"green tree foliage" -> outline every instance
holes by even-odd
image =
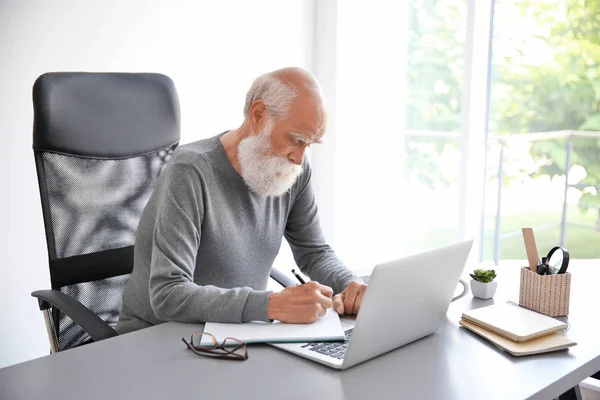
[[[575,45],[573,50],[579,50],[579,56],[574,51],[570,53],[571,61],[579,66],[578,70],[580,79],[587,83],[594,93],[594,99],[591,111],[579,128],[588,131],[600,131],[600,0],[570,0],[567,12],[567,23],[556,26],[553,32],[554,37],[563,36]],[[578,163],[585,166],[588,177],[586,181],[597,186],[600,184],[600,160],[598,156],[600,149],[600,138],[592,141],[588,140],[587,145],[578,146],[576,154]],[[580,198],[580,205],[583,211],[592,206],[598,211],[597,227],[600,227],[600,194],[587,192]]]
[[[494,36],[492,46],[492,76],[490,96],[489,132],[495,136],[547,131],[570,130],[600,131],[600,0],[496,0],[494,12]],[[408,49],[406,129],[452,132],[460,132],[462,76],[464,71],[464,50],[467,6],[465,0],[410,0],[410,11]],[[417,174],[419,180],[434,188],[439,184],[446,185],[452,182],[445,171],[436,164],[445,146],[458,144],[446,138],[417,138],[408,136],[406,146],[408,152],[407,173]],[[535,141],[530,153],[543,165],[536,174],[564,175],[567,145],[565,140]],[[593,185],[600,185],[600,139],[578,138],[574,140],[574,151],[571,162],[585,167],[587,175],[583,182]],[[600,197],[589,191],[581,198],[580,205],[600,205]]]
[[[407,57],[406,129],[411,130],[453,132],[460,132],[461,99],[464,68],[464,48],[466,20],[466,6],[464,1],[448,0],[411,0],[409,6],[409,27]],[[406,173],[416,175],[419,181],[434,189],[438,185],[450,185],[453,174],[447,174],[439,164],[442,153],[447,145],[457,147],[458,140],[441,137],[436,138],[407,136],[406,140],[407,158]]]
[[[490,132],[497,135],[564,130],[600,131],[600,0],[498,0],[495,7],[494,30],[494,41],[493,56],[490,125]],[[591,186],[600,184],[600,140],[587,138],[575,138],[571,163],[583,166],[588,174],[584,181]],[[564,175],[567,144],[563,141],[540,141],[533,144],[531,151],[533,156],[547,161],[536,174]],[[580,204],[583,210],[600,202],[594,193],[588,192],[581,197]]]
[[[406,125],[408,129],[447,131],[460,131],[460,108],[464,67],[465,15],[466,8],[462,2],[454,0],[412,0],[410,6],[408,51],[407,64],[407,88]]]

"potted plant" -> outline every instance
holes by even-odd
[[[482,299],[488,299],[493,297],[496,291],[497,287],[497,281],[494,281],[496,274],[494,270],[489,270],[477,269],[470,275],[472,279],[470,282],[471,289],[473,296]]]

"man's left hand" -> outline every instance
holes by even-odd
[[[363,298],[367,288],[367,284],[352,281],[342,292],[333,297],[333,307],[340,315],[345,314],[350,314],[357,315],[360,309]]]

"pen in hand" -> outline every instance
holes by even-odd
[[[305,284],[306,283],[302,277],[294,270],[296,269],[292,269],[291,271],[301,284]]]

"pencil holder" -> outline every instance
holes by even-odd
[[[519,305],[552,317],[559,316],[567,316],[569,312],[571,278],[571,274],[567,272],[562,274],[548,275],[541,275],[531,271],[528,267],[521,268],[520,283],[520,288]]]

